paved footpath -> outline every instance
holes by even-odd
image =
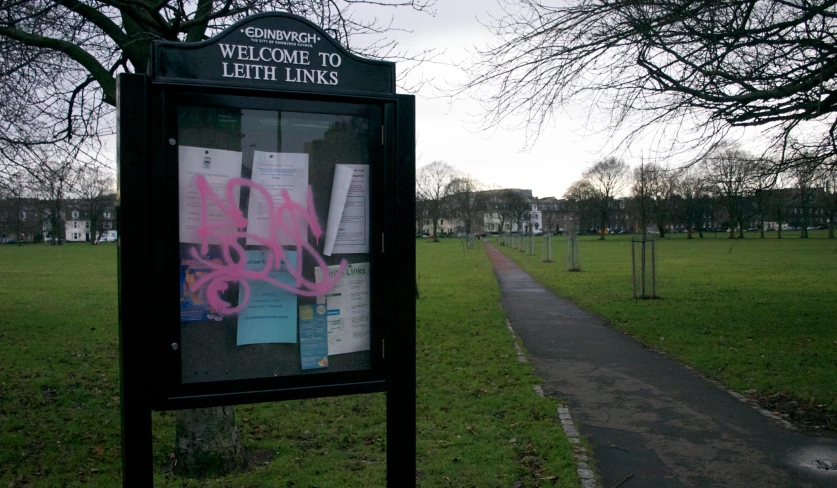
[[[490,244],[486,243],[502,292],[502,303],[511,325],[531,356],[538,373],[544,380],[544,392],[566,400],[580,432],[591,444],[601,488],[732,487],[837,487],[837,438],[809,436],[781,425],[781,421],[766,416],[684,365],[650,349],[610,327],[600,318],[555,295],[540,285]]]

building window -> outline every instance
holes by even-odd
[[[112,222],[104,222],[103,224],[103,228],[107,230],[112,229]]]
[[[106,219],[110,219],[112,215],[111,211],[105,211],[103,214],[103,215]]]
[[[72,217],[73,219],[77,219],[79,216],[79,212],[77,211],[73,211],[72,213]]]
[[[91,222],[87,221],[85,223],[85,228],[88,229],[90,228],[90,223]]]
[[[27,217],[27,215],[25,211],[21,211],[20,214],[20,220],[25,221]]]
[[[73,221],[73,226],[74,230],[76,228],[78,228],[78,223],[77,221]]]
[[[74,233],[76,232],[72,233],[72,239],[74,240],[78,240],[78,233]]]

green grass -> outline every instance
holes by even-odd
[[[566,273],[567,239],[562,237],[553,241],[553,263],[542,263],[539,239],[536,243],[537,256],[530,256],[509,247],[497,246],[538,280],[560,295],[601,316],[646,344],[670,354],[695,367],[708,376],[779,409],[795,420],[807,423],[806,416],[817,410],[821,412],[821,425],[833,429],[837,406],[837,331],[834,325],[837,314],[837,258],[837,241],[825,239],[825,231],[814,231],[809,239],[798,239],[799,232],[786,232],[780,241],[772,231],[766,240],[750,232],[745,239],[728,240],[724,234],[708,234],[706,239],[687,239],[680,233],[657,241],[657,292],[661,300],[633,300],[631,277],[631,236],[608,236],[604,242],[590,236],[579,237],[579,252],[583,272]],[[787,398],[783,405],[771,405],[771,398]]]
[[[0,487],[121,486],[121,478],[116,307],[116,246],[65,245],[59,246],[0,246]],[[528,364],[519,364],[499,306],[499,292],[483,247],[464,253],[458,240],[434,244],[419,240],[418,265],[422,298],[418,302],[417,487],[509,487],[519,480],[524,487],[578,486],[570,447],[557,420],[555,399],[539,399],[531,387],[537,382]],[[238,406],[236,412],[240,437],[246,449],[270,454],[272,460],[242,473],[214,480],[185,480],[172,474],[170,467],[174,441],[174,413],[154,413],[155,487],[381,487],[385,485],[385,398],[378,394]]]

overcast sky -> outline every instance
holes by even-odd
[[[563,112],[555,115],[553,123],[545,129],[533,148],[524,152],[524,132],[501,129],[482,131],[473,118],[481,112],[476,101],[439,99],[432,86],[426,86],[417,94],[417,149],[418,167],[437,160],[442,160],[490,185],[494,184],[506,188],[527,188],[539,197],[555,196],[560,198],[571,183],[580,178],[582,172],[594,162],[608,155],[616,155],[632,166],[638,165],[641,157],[650,154],[650,148],[635,144],[627,151],[612,154],[612,148],[601,128],[589,123],[587,112],[577,108],[569,113]],[[463,73],[456,67],[472,56],[475,46],[482,47],[495,41],[486,27],[479,22],[490,22],[489,14],[500,12],[496,1],[474,0],[436,0],[435,16],[397,9],[394,16],[395,26],[412,30],[409,34],[398,34],[402,47],[414,51],[431,48],[445,53],[434,63],[425,63],[412,75],[433,79],[433,85],[444,87],[463,79]]]
[[[499,12],[496,2],[481,0],[436,0],[436,16],[400,10],[395,10],[394,25],[413,31],[398,35],[402,47],[414,52],[431,48],[444,53],[433,63],[426,63],[412,73],[413,80],[421,77],[434,80],[417,94],[417,165],[421,166],[437,160],[442,160],[488,184],[508,188],[531,188],[536,197],[561,196],[569,184],[578,179],[584,168],[604,154],[600,151],[603,141],[601,137],[585,136],[585,113],[580,112],[573,116],[562,114],[546,129],[532,149],[524,151],[524,132],[501,129],[482,131],[474,116],[480,115],[480,107],[475,101],[440,98],[434,87],[446,87],[465,78],[458,66],[471,57],[475,48],[494,42],[489,30],[479,21],[488,22],[490,12]]]

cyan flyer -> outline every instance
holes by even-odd
[[[265,343],[297,343],[297,295],[263,281],[249,279],[250,291],[249,303],[238,313],[237,345]],[[285,251],[287,262],[282,262],[281,269],[273,269],[267,274],[270,278],[295,287],[295,280],[288,271],[287,266],[296,267],[297,255],[296,251]],[[268,263],[268,258],[273,253],[265,250],[247,250],[246,255],[246,270],[263,270]],[[243,292],[240,288],[239,295],[239,304],[243,300]]]
[[[308,370],[328,367],[327,309],[325,305],[319,304],[299,306],[299,323],[301,364],[302,370]]]

